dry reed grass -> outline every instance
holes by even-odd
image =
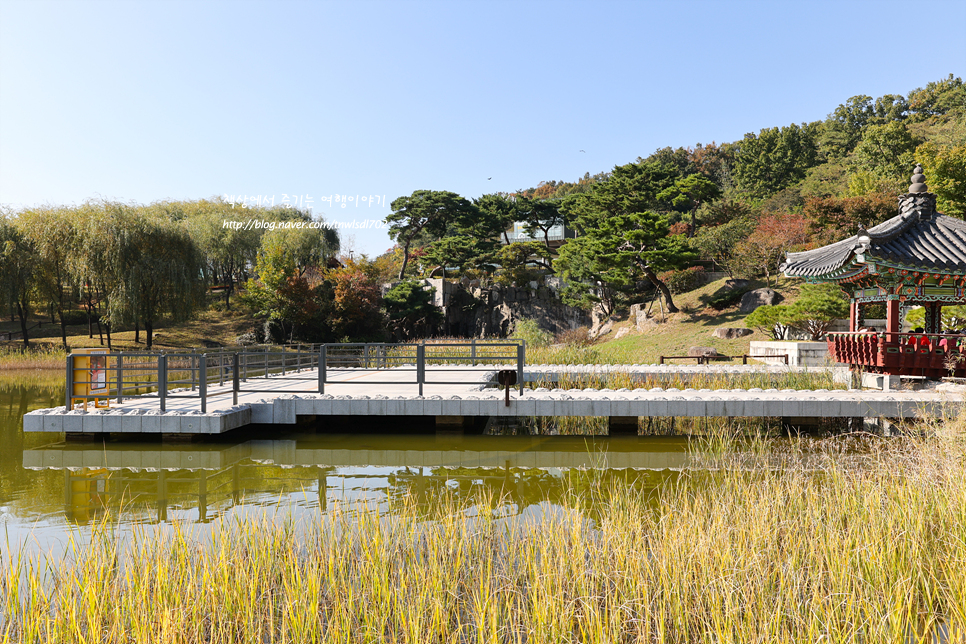
[[[0,370],[56,369],[65,369],[66,353],[63,349],[44,345],[39,345],[32,349],[26,350],[20,347],[0,347]]]
[[[469,505],[444,497],[429,521],[404,500],[385,514],[366,506],[341,506],[305,524],[279,517],[216,524],[209,540],[202,541],[180,524],[163,537],[121,539],[107,522],[94,526],[88,546],[75,538],[64,561],[4,549],[0,562],[0,638],[8,642],[427,642],[890,643],[926,642],[942,631],[950,642],[966,642],[966,450],[961,426],[938,436],[856,444],[830,441],[815,453],[796,443],[780,450],[762,442],[738,464],[728,456],[739,448],[727,435],[717,436],[717,468],[686,472],[673,484],[655,490],[614,485],[578,476],[562,506],[543,505],[543,513],[517,516],[504,499],[482,496]]]

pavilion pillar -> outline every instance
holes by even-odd
[[[901,329],[901,325],[900,302],[897,296],[893,299],[891,298],[886,301],[886,336],[885,341],[889,343],[899,342],[898,334]]]
[[[854,333],[858,330],[860,319],[860,306],[856,299],[850,299],[850,308],[849,331]]]
[[[937,334],[941,332],[941,303],[930,303],[925,305],[925,324],[924,331],[928,334]]]

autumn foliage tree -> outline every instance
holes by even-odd
[[[811,221],[816,237],[812,240],[821,246],[854,234],[859,225],[869,228],[897,215],[897,195],[891,192],[879,193],[878,192],[854,197],[831,197],[806,199],[803,209],[804,216]]]
[[[777,212],[762,216],[747,241],[742,243],[739,252],[748,264],[765,274],[766,282],[770,282],[770,278],[774,274],[777,282],[777,270],[786,253],[794,247],[805,243],[809,236],[810,221],[801,213]]]
[[[328,272],[325,279],[332,287],[332,312],[330,320],[332,332],[337,339],[375,339],[381,337],[384,324],[384,319],[380,309],[382,300],[379,284],[375,279],[368,263],[348,260],[343,267]]]

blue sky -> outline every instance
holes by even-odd
[[[418,189],[451,190],[469,198],[607,170],[663,147],[735,140],[760,128],[821,119],[852,95],[903,94],[950,74],[966,74],[966,1],[817,1],[535,2],[325,2],[0,0],[0,203],[16,209],[41,203],[70,204],[97,197],[140,202],[236,195],[312,200],[314,212],[336,222],[384,218],[390,201]],[[392,245],[383,229],[354,230],[355,250],[377,255]],[[321,200],[336,195],[360,197],[346,206]]]

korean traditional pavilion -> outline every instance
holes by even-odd
[[[966,338],[955,330],[941,328],[941,310],[943,305],[966,305],[966,222],[936,212],[936,196],[928,191],[921,165],[916,165],[909,192],[899,197],[899,215],[866,230],[860,227],[856,236],[813,250],[788,254],[780,269],[788,276],[802,277],[811,282],[835,282],[851,296],[849,333],[829,333],[827,339],[830,358],[866,371],[899,375],[920,375],[934,378],[947,375],[966,376]],[[863,305],[885,304],[886,326],[884,333],[860,332]],[[925,326],[920,333],[901,333],[903,312],[914,305],[925,308]]]

